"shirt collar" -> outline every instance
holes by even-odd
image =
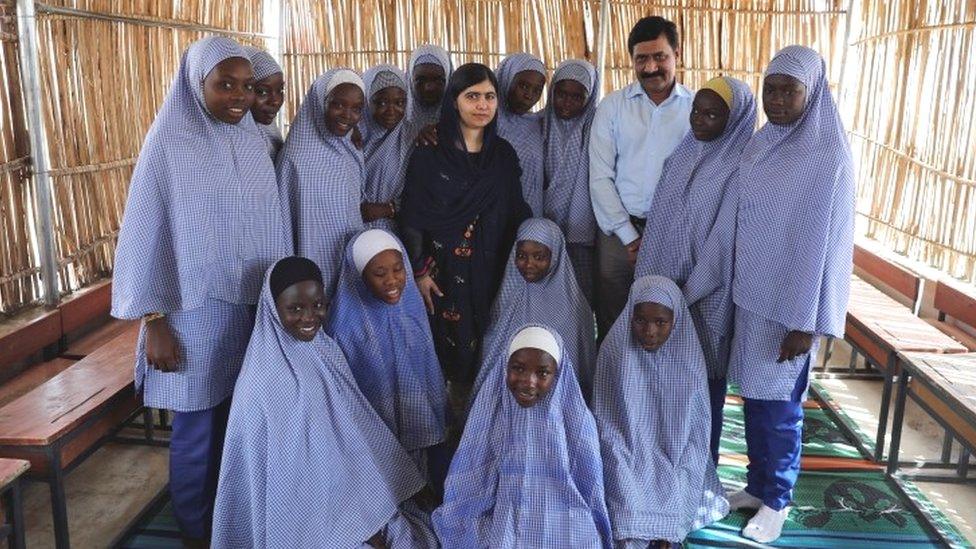
[[[666,100],[657,106],[661,106],[666,104],[671,101],[673,97],[692,97],[692,93],[679,82],[676,82],[671,93]],[[637,97],[647,97],[639,81],[631,83],[626,89],[626,98],[631,99]]]

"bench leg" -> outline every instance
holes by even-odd
[[[968,474],[968,469],[970,457],[970,453],[968,449],[963,445],[961,449],[959,463],[957,469],[957,474],[959,477],[966,478]]]
[[[51,461],[52,477],[49,481],[51,496],[53,518],[55,537],[56,549],[70,549],[67,509],[66,500],[64,490],[64,473],[62,469],[59,457],[55,456]]]
[[[25,541],[24,524],[20,480],[16,478],[11,485],[5,496],[6,514],[6,519],[11,528],[11,532],[7,542],[10,549],[25,549]]]
[[[154,422],[152,409],[148,407],[143,407],[143,416],[144,436],[146,441],[150,442],[154,440]]]
[[[891,437],[891,445],[889,451],[887,467],[887,474],[894,475],[897,471],[899,462],[900,442],[902,433],[907,396],[909,377],[908,372],[903,370],[898,380],[898,392],[897,390]]]
[[[885,368],[880,412],[879,413],[879,422],[876,441],[874,461],[882,463],[883,459],[885,438],[890,405],[892,388],[894,381],[893,371],[898,359],[891,355]]]
[[[953,439],[950,431],[946,428],[945,432],[942,450],[941,459],[942,464],[948,464],[951,460],[951,456],[953,445]]]
[[[825,373],[827,370],[828,362],[832,354],[833,337],[827,337],[826,343],[824,347],[824,354],[822,362],[822,369]]]
[[[849,369],[851,373],[854,373],[856,370],[858,354],[857,350],[852,346],[851,350],[851,354],[849,364]]]
[[[158,409],[159,423],[160,427],[165,428],[169,425],[169,411],[165,409]]]

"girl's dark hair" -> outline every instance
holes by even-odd
[[[672,49],[677,50],[679,43],[678,31],[675,23],[671,21],[658,16],[651,16],[640,19],[633,27],[628,37],[628,50],[632,56],[635,44],[656,39],[663,33]]]
[[[499,94],[499,87],[496,76],[492,70],[483,64],[477,63],[467,63],[458,67],[452,74],[448,83],[444,98],[448,98],[455,101],[462,91],[487,79]]]

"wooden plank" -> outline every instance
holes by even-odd
[[[899,356],[912,376],[911,391],[937,415],[948,423],[958,434],[972,445],[976,445],[976,353],[956,354],[904,353]]]
[[[86,451],[118,427],[132,414],[142,406],[141,402],[134,390],[134,386],[130,386],[121,394],[106,404],[108,408],[107,412],[92,424],[86,427],[76,436],[69,441],[61,450],[61,462],[63,467],[69,467]]]
[[[0,385],[0,407],[1,407],[27,393],[51,379],[75,363],[75,360],[60,357],[52,360],[34,365],[16,376]]]
[[[76,360],[80,359],[90,354],[106,343],[112,340],[120,334],[132,329],[133,324],[138,325],[139,321],[135,320],[128,320],[110,319],[109,321],[95,330],[80,337],[74,341],[70,341],[62,353],[62,356]]]
[[[954,287],[940,280],[937,282],[935,291],[934,304],[938,310],[971,327],[976,328],[976,296]]]
[[[135,345],[138,333],[138,325],[134,324],[132,328],[55,377],[0,409],[0,445],[46,445],[78,426],[118,394],[130,388],[133,382],[133,366],[135,358]]]
[[[893,290],[906,297],[914,303],[918,300],[920,277],[911,271],[880,256],[859,245],[854,245],[854,264],[865,272],[878,279]]]
[[[0,490],[4,489],[12,482],[23,474],[28,469],[30,465],[28,461],[17,459],[6,459],[0,458]]]
[[[46,346],[58,342],[61,336],[61,326],[60,311],[56,309],[50,310],[38,308],[21,314],[3,323],[0,327],[0,364],[10,364],[20,361],[41,350]]]
[[[908,309],[858,277],[852,275],[850,300],[848,314],[864,331],[895,351],[921,351],[947,353],[966,353],[966,347],[911,313]]]
[[[111,279],[107,279],[77,292],[66,298],[57,306],[61,312],[62,334],[68,334],[85,326],[96,320],[108,318],[111,306]]]

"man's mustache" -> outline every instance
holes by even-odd
[[[657,71],[651,73],[643,72],[639,75],[641,79],[645,79],[653,77],[659,77],[664,78],[665,74],[661,71]]]

